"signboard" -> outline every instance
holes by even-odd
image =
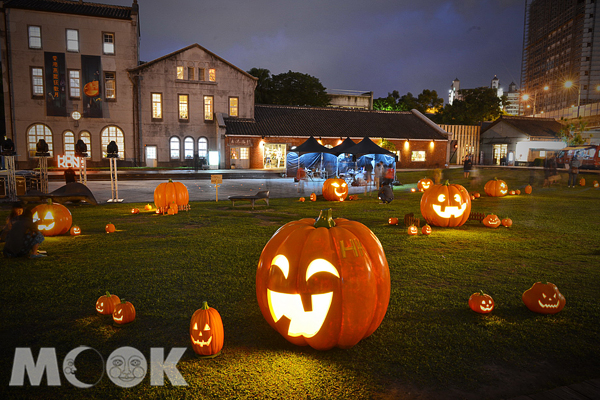
[[[95,56],[81,55],[82,80],[83,94],[82,92],[83,108],[83,116],[87,118],[103,118],[102,109],[102,75],[101,56]]]
[[[211,183],[214,184],[221,184],[222,182],[222,175],[211,175]]]
[[[237,138],[229,137],[229,145],[232,146],[238,146],[251,147],[252,145],[252,139],[246,138]]]
[[[48,116],[67,116],[66,103],[66,87],[65,64],[65,53],[58,53],[44,52],[45,76],[45,82],[46,112]]]
[[[81,160],[83,158],[69,155],[57,155],[57,168],[80,168],[81,165],[82,167]]]

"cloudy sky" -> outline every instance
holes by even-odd
[[[519,86],[525,0],[220,0],[216,1],[194,0],[139,0],[141,22],[141,60],[149,61],[194,43],[199,44],[244,70],[254,67],[265,68],[275,75],[289,70],[316,76],[327,89],[373,91],[375,99],[397,89],[401,95],[410,92],[416,95],[427,89],[436,90],[446,103],[449,86],[456,77],[461,81],[461,88],[489,86],[492,78],[497,75],[504,90],[513,81]],[[100,3],[130,6],[133,0],[94,0]]]

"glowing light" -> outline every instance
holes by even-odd
[[[431,141],[430,144],[430,148],[433,149],[434,147],[434,141]]]
[[[285,278],[287,279],[289,272],[289,262],[287,258],[283,255],[277,255],[273,260],[271,265],[273,266],[277,266],[282,272],[283,273]]]
[[[463,203],[461,206],[446,206],[442,212],[442,205],[432,205],[433,210],[435,211],[437,215],[443,218],[452,218],[450,217],[458,218],[463,214],[466,209],[467,203]]]
[[[319,272],[327,272],[332,274],[339,278],[339,274],[336,268],[332,264],[327,261],[323,259],[314,259],[309,265],[306,272],[306,281],[313,275]]]
[[[405,149],[409,149],[409,142],[407,141],[405,141],[404,146]]]
[[[564,83],[564,87],[566,88],[570,88],[573,87],[574,83],[572,82],[574,81],[568,80]]]
[[[300,294],[289,294],[274,292],[267,288],[267,293],[269,308],[272,316],[275,322],[279,321],[285,315],[290,321],[288,332],[289,336],[296,337],[303,336],[307,338],[313,337],[317,334],[326,318],[332,301],[333,292],[311,295],[312,307],[312,311],[304,311],[302,300]]]

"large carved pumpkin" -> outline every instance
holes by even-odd
[[[433,186],[435,184],[434,183],[431,179],[427,178],[422,178],[424,179],[419,180],[417,184],[417,187],[419,191],[423,192],[427,190]]]
[[[173,182],[170,178],[169,181],[158,185],[154,192],[154,202],[157,209],[163,214],[167,212],[172,203],[176,203],[178,210],[189,210],[189,195],[187,187],[183,184],[179,182]]]
[[[96,303],[96,309],[99,314],[109,315],[113,313],[115,306],[121,302],[120,298],[114,294],[112,295],[107,291],[105,295],[99,297]]]
[[[220,353],[224,343],[224,330],[222,320],[220,315],[216,309],[209,307],[206,301],[204,301],[202,307],[194,312],[190,322],[190,337],[193,349],[198,355],[209,358],[217,356]]]
[[[428,224],[441,227],[457,227],[463,225],[468,219],[471,209],[471,199],[469,193],[463,186],[455,184],[451,184],[447,181],[443,184],[434,185],[428,190],[423,193],[420,204],[421,212]]]
[[[564,307],[566,303],[566,299],[559,291],[556,285],[549,282],[545,284],[536,281],[532,287],[523,293],[522,299],[527,308],[535,312],[545,314],[554,314],[560,312]]]
[[[362,223],[340,218],[332,220],[330,210],[323,210],[316,221],[310,218],[290,222],[280,228],[265,246],[260,257],[256,277],[256,290],[259,307],[266,321],[285,338],[296,345],[308,345],[319,350],[325,350],[333,347],[350,348],[374,332],[383,320],[390,299],[390,277],[388,264],[381,244],[375,235]]]
[[[484,190],[488,196],[493,197],[501,197],[505,196],[508,192],[508,188],[507,183],[503,181],[495,178],[487,182],[484,187]]]
[[[336,178],[330,178],[325,181],[322,188],[322,193],[325,200],[332,201],[344,201],[348,195],[348,185],[344,179]]]
[[[114,309],[112,314],[114,323],[121,325],[123,325],[131,322],[135,320],[136,313],[135,309],[132,303],[123,299],[120,302],[114,305]]]
[[[48,204],[38,205],[32,209],[33,218],[33,222],[37,222],[39,231],[45,236],[53,236],[62,234],[68,232],[72,223],[72,217],[70,211],[64,206],[57,203],[52,203],[49,199]]]
[[[94,97],[98,96],[99,92],[99,82],[97,81],[90,81],[84,85],[84,93],[89,97]]]

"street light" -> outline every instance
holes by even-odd
[[[537,94],[541,91],[536,91],[533,91],[533,111],[532,116],[535,116],[536,112],[536,106]],[[522,99],[523,101],[527,101],[532,97],[528,94],[524,94],[522,95]],[[545,91],[547,91],[551,88],[547,85],[543,87],[544,92]],[[530,108],[530,105],[527,105],[527,108]]]

